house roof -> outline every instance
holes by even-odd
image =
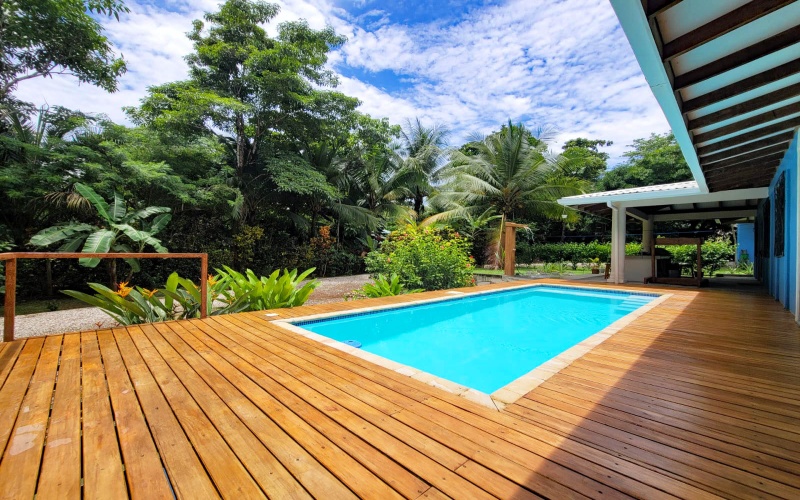
[[[678,196],[693,193],[700,193],[699,187],[696,181],[689,181],[677,183],[666,184],[629,188],[611,191],[590,193],[563,198],[558,202],[564,205],[578,205],[588,203],[606,202],[611,201],[613,202],[634,199],[643,199],[648,196],[641,196],[653,194],[658,197],[669,196]]]
[[[677,220],[710,218],[732,220],[746,219],[754,216],[758,201],[768,195],[768,188],[764,187],[705,193],[701,191],[696,181],[657,185],[586,194],[562,198],[557,201],[561,204],[599,215],[607,215],[610,211],[609,202],[625,209],[629,215],[641,219],[645,219],[651,216],[656,220]]]
[[[719,1],[697,0],[610,0],[644,74],[670,125],[701,191],[710,192],[768,186],[800,123],[800,0],[733,0]]]

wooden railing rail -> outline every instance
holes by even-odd
[[[9,252],[0,254],[0,261],[5,261],[5,274],[6,278],[5,287],[3,341],[8,342],[14,340],[17,261],[19,259],[70,259],[93,258],[109,258],[162,259],[199,259],[201,264],[200,277],[201,309],[201,317],[204,318],[208,316],[207,298],[208,254],[204,253],[85,253],[47,252]]]

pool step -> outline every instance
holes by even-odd
[[[652,301],[654,298],[647,296],[630,296],[618,305],[617,304],[617,309],[619,310],[631,312]]]

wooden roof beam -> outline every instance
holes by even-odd
[[[787,132],[742,145],[741,146],[723,151],[712,155],[711,151],[707,152],[702,148],[698,148],[698,154],[704,156],[701,160],[707,163],[718,161],[772,146],[789,142],[793,139],[793,132]]]
[[[683,112],[690,112],[716,103],[721,101],[741,94],[794,75],[800,72],[800,58],[765,71],[718,89],[689,100],[684,101],[682,108]]]
[[[650,19],[676,5],[680,3],[683,0],[643,0],[643,7],[648,19]]]
[[[719,151],[731,147],[736,146],[749,141],[787,130],[790,130],[800,126],[800,116],[798,116],[767,126],[748,132],[699,148],[697,152],[704,151],[699,154],[706,154],[712,152]]]
[[[688,128],[692,130],[708,126],[721,121],[733,118],[737,116],[757,110],[795,97],[800,96],[800,82],[762,96],[729,107],[689,121]]]
[[[796,26],[787,30],[700,67],[680,75],[675,76],[673,88],[679,90],[709,79],[748,63],[755,61],[778,51],[796,44],[800,39],[800,26]]]
[[[706,179],[718,179],[721,177],[739,177],[746,176],[753,173],[760,172],[774,172],[774,169],[780,164],[781,158],[774,158],[768,161],[754,161],[736,166],[728,167],[706,172]]]
[[[785,106],[756,115],[704,133],[694,135],[694,141],[697,143],[705,142],[731,134],[772,121],[800,113],[800,102],[796,102]]]
[[[783,144],[779,144],[771,147],[761,149],[715,162],[710,162],[706,161],[700,163],[704,171],[707,171],[719,168],[724,168],[749,161],[772,156],[777,154],[783,156],[786,152],[786,146]]]
[[[754,0],[716,19],[665,44],[662,49],[662,60],[666,62],[704,44],[709,42],[793,2],[795,0]]]

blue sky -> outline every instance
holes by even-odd
[[[608,0],[280,0],[281,10],[276,22],[305,18],[312,27],[332,26],[349,41],[330,56],[329,66],[341,76],[339,90],[362,100],[361,111],[376,117],[388,117],[397,124],[419,117],[425,124],[444,124],[451,132],[450,144],[458,146],[474,133],[489,133],[508,120],[521,121],[532,128],[547,127],[557,131],[551,146],[558,151],[565,140],[581,136],[615,141],[607,150],[615,164],[633,139],[668,131],[668,126],[639,69]],[[105,25],[109,37],[128,62],[129,72],[121,79],[120,92],[110,94],[67,77],[25,82],[18,90],[19,97],[41,104],[61,105],[90,112],[103,112],[116,121],[125,122],[122,106],[136,105],[148,86],[186,78],[186,67],[183,58],[192,48],[185,36],[193,20],[218,7],[218,0],[127,0],[131,13]]]

